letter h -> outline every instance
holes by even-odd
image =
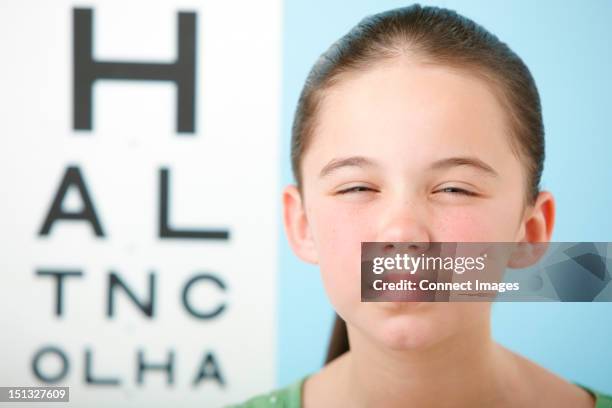
[[[92,30],[92,9],[74,8],[73,13],[73,82],[73,125],[75,130],[92,130],[92,87],[95,80],[100,79],[123,80],[144,80],[173,81],[177,87],[177,133],[195,133],[195,112],[196,28],[196,14],[191,12],[178,12],[178,28],[177,57],[175,63],[143,63],[102,61],[94,60],[92,54],[93,35]]]

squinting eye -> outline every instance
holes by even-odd
[[[476,194],[470,191],[455,187],[446,187],[437,191],[438,192],[442,192],[456,194],[471,196],[475,196]]]
[[[364,186],[355,186],[342,190],[338,191],[337,194],[343,194],[355,192],[374,191],[376,191],[368,187]]]

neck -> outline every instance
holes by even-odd
[[[417,407],[428,406],[482,406],[484,401],[493,401],[497,404],[502,401],[502,389],[508,390],[508,383],[513,365],[507,353],[491,339],[489,324],[470,329],[432,345],[406,350],[395,350],[376,344],[375,340],[352,327],[348,327],[350,346],[347,365],[349,394],[357,403],[353,406]]]

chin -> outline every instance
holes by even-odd
[[[374,328],[371,332],[380,343],[389,348],[396,351],[421,349],[426,348],[436,343],[444,338],[443,330],[449,327],[442,327],[432,318],[433,316],[417,312],[415,310],[430,304],[426,303],[414,304],[408,304],[399,302],[395,302],[388,305],[381,305],[382,308],[391,309],[397,311],[401,311],[405,308],[405,313],[396,313],[379,318],[378,322],[374,324]],[[411,313],[411,308],[414,313]]]

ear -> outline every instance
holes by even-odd
[[[548,243],[552,236],[555,218],[555,203],[554,198],[550,192],[544,191],[539,193],[534,205],[529,207],[526,211],[522,221],[518,239],[518,244],[510,259],[508,266],[512,268],[524,268],[537,262],[544,254],[548,247]]]
[[[283,218],[285,231],[290,245],[295,254],[301,259],[306,262],[316,264],[318,261],[318,257],[315,244],[311,233],[311,229],[306,214],[301,194],[295,185],[288,185],[283,191],[282,200],[283,198]]]

